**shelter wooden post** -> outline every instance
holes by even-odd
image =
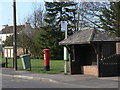
[[[100,76],[100,62],[99,64],[100,56],[100,46],[98,42],[97,43],[97,47],[96,51],[97,55],[97,62],[98,72],[98,76]]]
[[[68,51],[69,57],[68,55],[69,61],[69,68],[70,66],[69,70],[71,75],[71,65],[72,61],[71,56],[71,47],[70,45],[68,49],[67,47]]]
[[[94,43],[93,42],[91,43],[95,51],[96,55],[97,64],[98,72],[98,77],[100,74],[100,64],[99,60],[101,59],[100,56],[100,46],[98,42]],[[96,45],[95,46],[95,44],[96,44]]]
[[[71,64],[72,62],[71,57],[71,53],[69,53],[69,61],[70,65],[69,63],[70,68],[69,70],[71,75]]]

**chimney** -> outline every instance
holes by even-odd
[[[8,27],[8,24],[4,25],[2,25],[4,29],[5,28]]]
[[[26,22],[25,25],[25,27],[30,27],[30,23]]]

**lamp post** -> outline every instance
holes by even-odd
[[[13,28],[13,34],[14,32],[13,37],[13,54],[14,66],[14,70],[17,70],[17,38],[16,25],[16,0],[13,0],[13,25],[14,23]]]

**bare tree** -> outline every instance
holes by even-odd
[[[78,24],[77,25],[79,30],[83,29],[84,28],[101,28],[100,23],[100,18],[99,18],[101,15],[102,9],[108,5],[108,3],[102,2],[79,2],[78,5]]]
[[[34,4],[33,5],[33,10],[32,14],[27,17],[25,21],[26,22],[30,24],[31,26],[32,27],[36,29],[38,29],[44,26],[45,25],[44,20],[44,15],[45,11],[44,10],[44,6],[41,4],[36,4],[38,5]]]

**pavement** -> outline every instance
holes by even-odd
[[[100,78],[95,76],[85,75],[79,75],[81,74],[77,75],[64,75],[64,73],[58,74],[47,74],[33,73],[29,71],[20,71],[22,70],[14,71],[13,69],[9,68],[2,68],[2,76],[7,76],[19,78],[27,79],[40,80],[50,82],[56,83],[61,82],[65,83],[70,82],[84,81],[93,80],[106,80],[117,81],[118,83],[118,77],[104,77]]]

